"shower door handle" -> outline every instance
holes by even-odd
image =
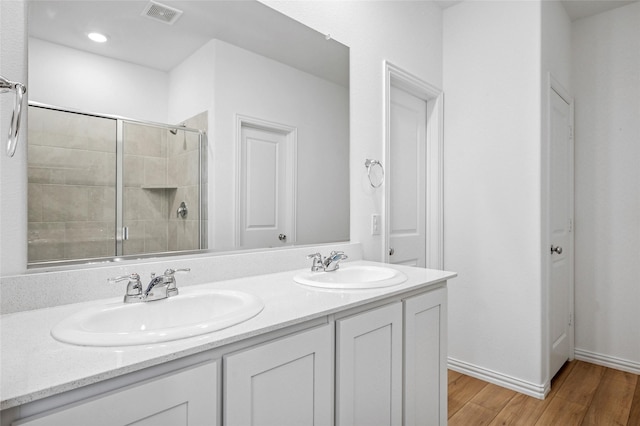
[[[122,228],[122,240],[125,241],[129,239],[129,230],[127,226],[126,226]]]

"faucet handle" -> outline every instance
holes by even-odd
[[[313,253],[315,254],[311,254],[307,255],[307,259],[313,259],[312,268],[311,266],[311,271],[314,272],[322,271],[324,268],[322,255],[319,253]]]
[[[111,284],[126,280],[133,281],[139,280],[140,278],[138,274],[136,273],[132,273],[132,274],[115,277],[109,278],[108,277],[107,282]]]
[[[185,272],[185,273],[190,271],[190,268],[184,268],[174,269],[170,268],[164,271],[164,276],[170,278],[169,283],[167,290],[167,297],[178,295],[178,289],[176,286],[176,282],[174,276],[177,273]]]
[[[107,283],[115,283],[126,280],[128,281],[126,292],[124,298],[124,302],[127,303],[133,301],[137,301],[142,295],[142,286],[139,274],[135,273],[107,279]]]
[[[167,276],[172,276],[176,273],[183,272],[189,272],[190,270],[190,268],[184,268],[174,269],[170,268],[166,270],[165,269],[164,275]]]

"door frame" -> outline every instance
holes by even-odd
[[[243,221],[241,207],[242,157],[243,153],[242,148],[242,130],[243,126],[250,127],[283,134],[286,140],[287,150],[286,191],[288,195],[286,211],[287,219],[287,245],[293,245],[297,240],[296,230],[297,194],[297,128],[283,124],[243,115],[236,113],[235,150],[235,159],[236,163],[235,172],[235,183],[234,228],[233,243],[234,247],[239,248],[242,240],[242,227]]]
[[[443,178],[444,112],[443,108],[444,98],[443,91],[437,87],[426,82],[414,75],[388,61],[384,61],[384,162],[388,168],[386,175],[387,182],[384,186],[383,201],[385,219],[383,225],[382,258],[385,262],[389,263],[390,195],[390,188],[389,181],[391,172],[389,168],[391,147],[390,117],[391,105],[391,86],[395,87],[405,91],[427,102],[426,145],[426,178],[425,219],[426,251],[425,268],[444,269],[444,249]]]
[[[558,80],[549,71],[547,75],[546,106],[546,121],[542,146],[542,187],[545,193],[542,197],[543,213],[541,242],[543,275],[543,302],[544,338],[542,343],[545,374],[545,391],[549,391],[551,381],[550,372],[551,344],[550,340],[551,332],[551,314],[550,310],[551,284],[551,262],[549,249],[551,245],[550,231],[551,227],[551,148],[551,96],[553,91],[569,104],[569,173],[568,171],[569,181],[568,195],[572,201],[569,206],[570,229],[568,241],[569,247],[569,308],[570,314],[568,331],[569,345],[569,360],[573,360],[575,356],[575,310],[574,301],[575,293],[574,270],[575,261],[574,242],[575,231],[574,208],[575,193],[574,170],[575,131],[574,120],[574,99]]]

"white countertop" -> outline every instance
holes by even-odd
[[[159,344],[121,347],[83,347],[61,343],[51,337],[50,329],[61,320],[87,307],[117,301],[108,299],[16,313],[0,316],[1,355],[0,360],[0,393],[2,410],[183,357],[223,346],[232,343],[396,295],[407,291],[429,287],[456,276],[450,272],[383,264],[401,271],[408,275],[408,280],[396,286],[365,290],[327,290],[299,285],[293,281],[293,276],[301,270],[270,274],[184,287],[180,289],[183,294],[205,288],[238,290],[253,294],[261,298],[265,306],[260,314],[240,324],[208,334]],[[382,265],[376,262],[356,261],[349,264],[361,264]]]

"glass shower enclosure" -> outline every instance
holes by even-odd
[[[28,166],[28,261],[30,266],[55,263],[192,251],[206,248],[206,222],[204,216],[203,180],[206,164],[204,157],[206,139],[204,130],[183,125],[167,125],[65,110],[54,107],[31,103],[29,107]]]

